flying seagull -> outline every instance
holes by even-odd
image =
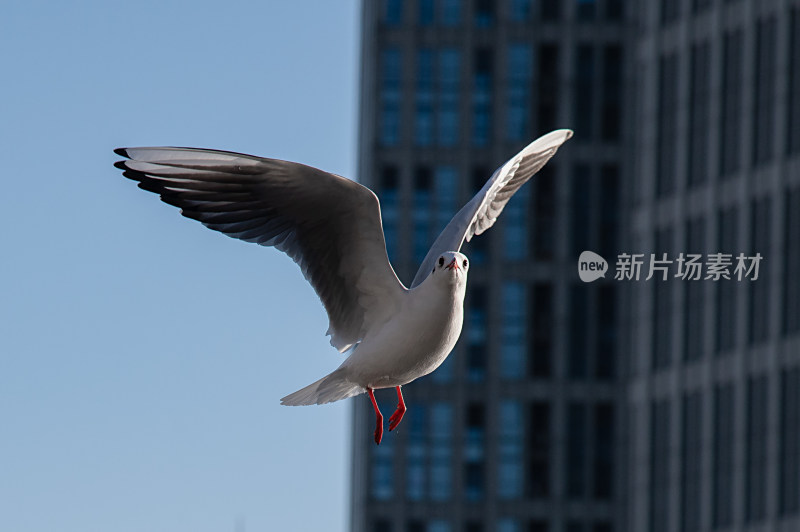
[[[127,177],[138,182],[140,188],[158,194],[165,203],[181,208],[181,213],[231,237],[280,249],[295,261],[320,298],[328,314],[330,342],[340,353],[350,350],[350,354],[334,372],[280,400],[283,405],[305,405],[329,403],[367,392],[376,413],[375,443],[379,445],[383,432],[383,418],[374,396],[374,389],[395,387],[399,404],[389,420],[389,431],[395,429],[407,411],[400,387],[434,371],[447,357],[459,337],[463,321],[463,304],[470,261],[460,251],[462,244],[491,227],[513,194],[545,164],[572,135],[572,130],[561,129],[538,138],[496,170],[480,191],[452,218],[427,253],[409,289],[401,283],[388,260],[378,198],[369,188],[348,179],[297,163],[223,151],[189,148],[163,147],[118,148],[114,152],[127,159],[114,163]]]

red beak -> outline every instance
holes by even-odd
[[[446,266],[446,268],[452,270],[452,269],[456,269],[456,270],[460,269],[457,262],[456,258],[453,258],[451,262]]]

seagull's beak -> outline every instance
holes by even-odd
[[[458,270],[460,269],[457,262],[456,258],[453,258],[451,262],[445,267],[450,270],[456,269],[454,270]]]

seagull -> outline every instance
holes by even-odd
[[[408,289],[398,278],[388,259],[378,198],[370,189],[354,181],[303,164],[224,151],[193,148],[163,147],[117,148],[114,153],[126,158],[115,163],[124,176],[138,182],[139,188],[158,194],[163,202],[181,208],[181,214],[231,237],[276,248],[294,259],[328,311],[330,344],[348,357],[332,373],[281,399],[281,404],[293,406],[331,403],[366,392],[376,413],[375,444],[380,444],[383,434],[383,417],[374,396],[374,389],[395,388],[399,404],[389,420],[389,431],[396,429],[407,410],[400,387],[434,371],[446,359],[461,334],[469,260],[459,251],[464,243],[492,226],[514,193],[539,171],[573,133],[565,128],[541,136],[497,169],[476,195],[450,221],[432,245]]]

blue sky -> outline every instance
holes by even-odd
[[[255,2],[12,2],[5,2],[0,23],[2,119],[0,123],[3,192],[0,245],[0,529],[22,532],[293,530],[346,530],[349,481],[350,401],[319,407],[280,407],[278,398],[318,379],[341,363],[341,356],[328,345],[326,313],[295,265],[279,252],[227,238],[189,220],[121,176],[111,149],[119,146],[178,145],[218,148],[298,161],[347,176],[355,177],[359,15],[357,1]]]

